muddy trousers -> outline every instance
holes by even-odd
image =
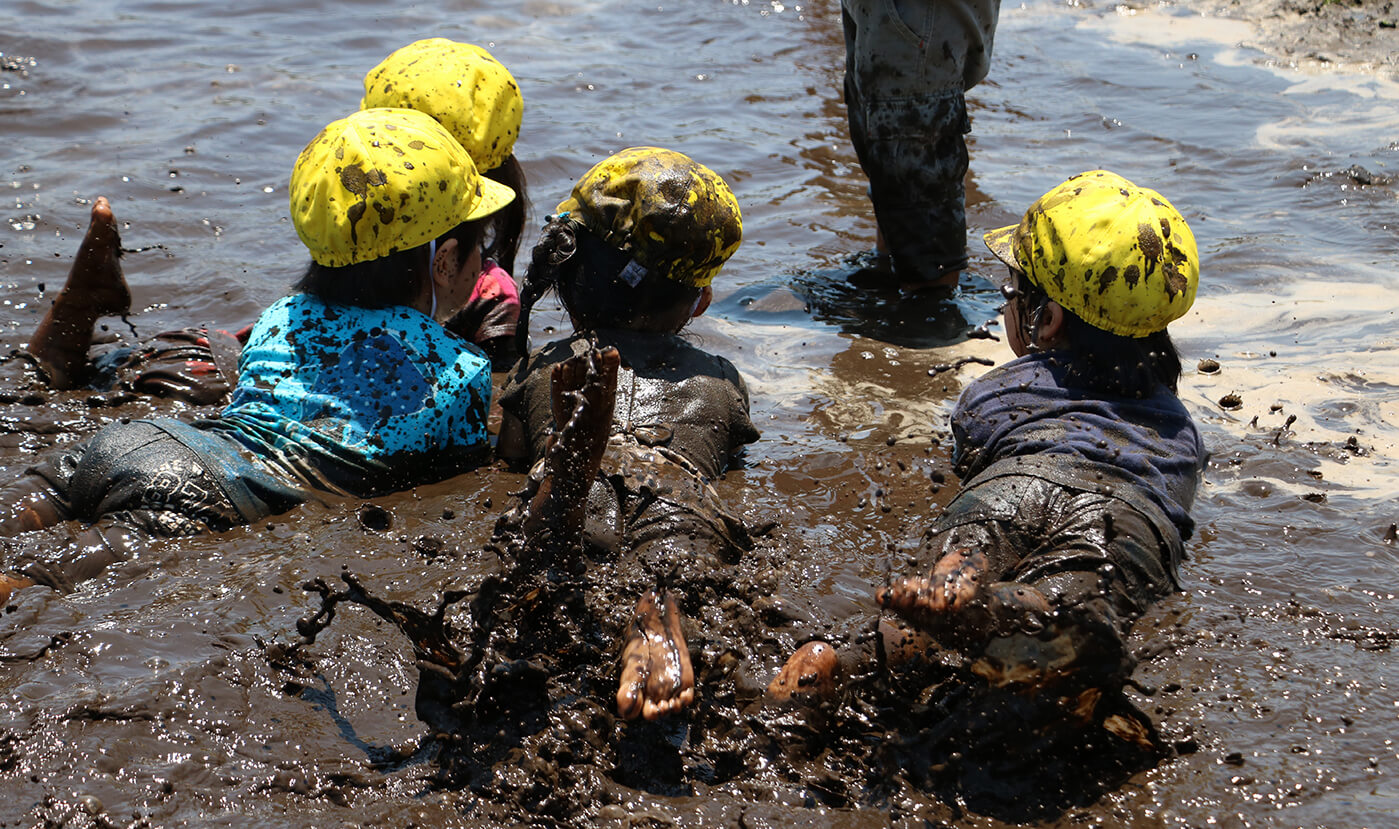
[[[305,492],[273,476],[244,457],[229,439],[178,421],[157,419],[113,423],[80,444],[51,455],[0,491],[0,536],[11,536],[4,568],[51,587],[67,590],[129,556],[134,548],[154,538],[169,538],[221,531],[290,509],[305,500]]]
[[[965,177],[969,166],[964,135],[971,129],[964,94],[986,76],[999,10],[998,0],[843,0],[842,15],[846,53],[844,93],[854,149],[870,183],[870,198],[896,273],[911,281],[930,280],[966,267]]]
[[[1073,459],[1058,455],[1051,463],[1042,458],[1010,459],[998,462],[967,483],[926,534],[918,554],[920,565],[930,568],[943,556],[960,551],[981,551],[988,559],[989,581],[1016,581],[1037,587],[1057,608],[1068,608],[1112,626],[1121,636],[1155,601],[1178,588],[1178,568],[1184,552],[1179,533],[1160,508],[1129,484],[1105,481],[1097,471],[1075,469]]]

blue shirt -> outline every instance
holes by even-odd
[[[965,482],[998,460],[1018,456],[1068,456],[1113,466],[1163,509],[1185,539],[1193,532],[1193,522],[1188,515],[1207,455],[1194,422],[1176,395],[1159,384],[1151,396],[1141,399],[1116,396],[1094,390],[1066,386],[1066,354],[1051,352],[1023,356],[989,372],[965,388],[952,415],[954,469]]]
[[[259,317],[240,356],[238,384],[220,422],[263,460],[315,486],[364,496],[449,477],[479,463],[488,447],[487,420],[491,389],[488,358],[477,348],[415,309],[399,306],[377,309],[327,304],[312,295],[297,294],[279,300]]]

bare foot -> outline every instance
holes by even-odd
[[[0,609],[7,605],[14,591],[27,587],[33,586],[35,582],[23,576],[0,574]]]
[[[694,700],[694,676],[680,622],[680,614],[669,591],[659,594],[652,590],[642,597],[635,609],[631,630],[623,649],[621,677],[617,694],[618,714],[627,720],[641,716],[652,721],[688,706]]]
[[[549,443],[539,487],[531,498],[524,525],[527,534],[548,527],[561,534],[570,536],[581,533],[588,491],[599,470],[611,431],[620,356],[617,350],[609,347],[572,358],[552,367],[551,398],[558,430]]]
[[[120,265],[120,238],[110,204],[105,197],[99,197],[93,205],[89,227],[75,257],[65,284],[31,338],[27,349],[49,376],[50,383],[56,388],[71,388],[85,368],[94,324],[101,316],[126,315],[130,311],[131,296]]]
[[[98,316],[126,316],[130,311],[131,295],[119,262],[121,241],[112,209],[106,197],[98,197],[92,207],[89,227],[71,268],[62,293],[79,294]]]
[[[782,701],[794,698],[803,701],[818,701],[833,698],[836,692],[836,675],[839,664],[835,649],[826,642],[812,641],[803,645],[789,657],[778,674],[769,685],[768,692],[773,698]]]

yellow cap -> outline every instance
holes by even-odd
[[[611,246],[631,254],[637,264],[676,282],[694,287],[707,287],[742,241],[741,213],[733,192],[718,173],[680,153],[655,147],[635,147],[618,152],[594,166],[576,184],[570,197],[558,205],[555,212],[567,214]]]
[[[1199,264],[1196,242],[1183,216],[1161,195],[1107,171],[1097,170],[1076,175],[1035,201],[1019,224],[985,233],[985,243],[996,256],[1040,286],[1050,298],[1095,327],[1127,337],[1142,337],[1165,329],[1169,323],[1183,316],[1193,304],[1198,284]]]
[[[365,76],[361,108],[394,107],[418,110],[435,118],[462,144],[481,172],[499,167],[511,153],[521,125],[523,106],[521,92],[509,71],[481,47],[438,37],[414,42],[395,51]]]
[[[479,175],[469,155],[435,119],[411,109],[368,109],[329,124],[302,151],[295,164],[290,181],[290,210],[296,231],[316,262],[327,267],[344,267],[420,246],[464,222],[488,216],[515,198],[513,189]]]

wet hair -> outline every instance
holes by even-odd
[[[1113,333],[1091,325],[1065,307],[1063,329],[1064,347],[1071,355],[1064,380],[1070,386],[1091,389],[1124,397],[1141,398],[1151,396],[1160,384],[1176,394],[1181,370],[1180,356],[1166,329],[1138,338]],[[1016,281],[1009,301],[1018,303],[1017,311],[1025,343],[1036,343],[1038,327],[1051,297],[1039,286],[1012,269]]]
[[[431,264],[427,256],[427,244],[415,248],[397,251],[374,260],[341,267],[325,266],[312,261],[298,281],[293,286],[294,290],[313,295],[327,303],[377,309],[400,305],[411,305],[421,292],[430,275]],[[437,238],[438,245],[449,239],[455,239],[463,252],[480,245],[492,220],[493,216],[462,223]]]
[[[512,188],[516,194],[516,198],[489,218],[489,231],[482,258],[494,261],[507,272],[513,274],[515,269],[515,260],[523,233],[529,204],[526,189],[526,177],[522,166],[512,152],[497,168],[483,172],[485,176]]]
[[[659,274],[649,272],[634,285],[622,278],[622,273],[632,261],[631,255],[606,243],[580,224],[552,215],[545,224],[539,241],[533,249],[521,293],[521,311],[516,337],[521,353],[526,353],[530,310],[550,288],[555,291],[581,334],[605,328],[633,329],[644,323],[652,324],[673,313],[678,331],[689,318],[680,312],[692,308],[703,288],[684,285]]]

